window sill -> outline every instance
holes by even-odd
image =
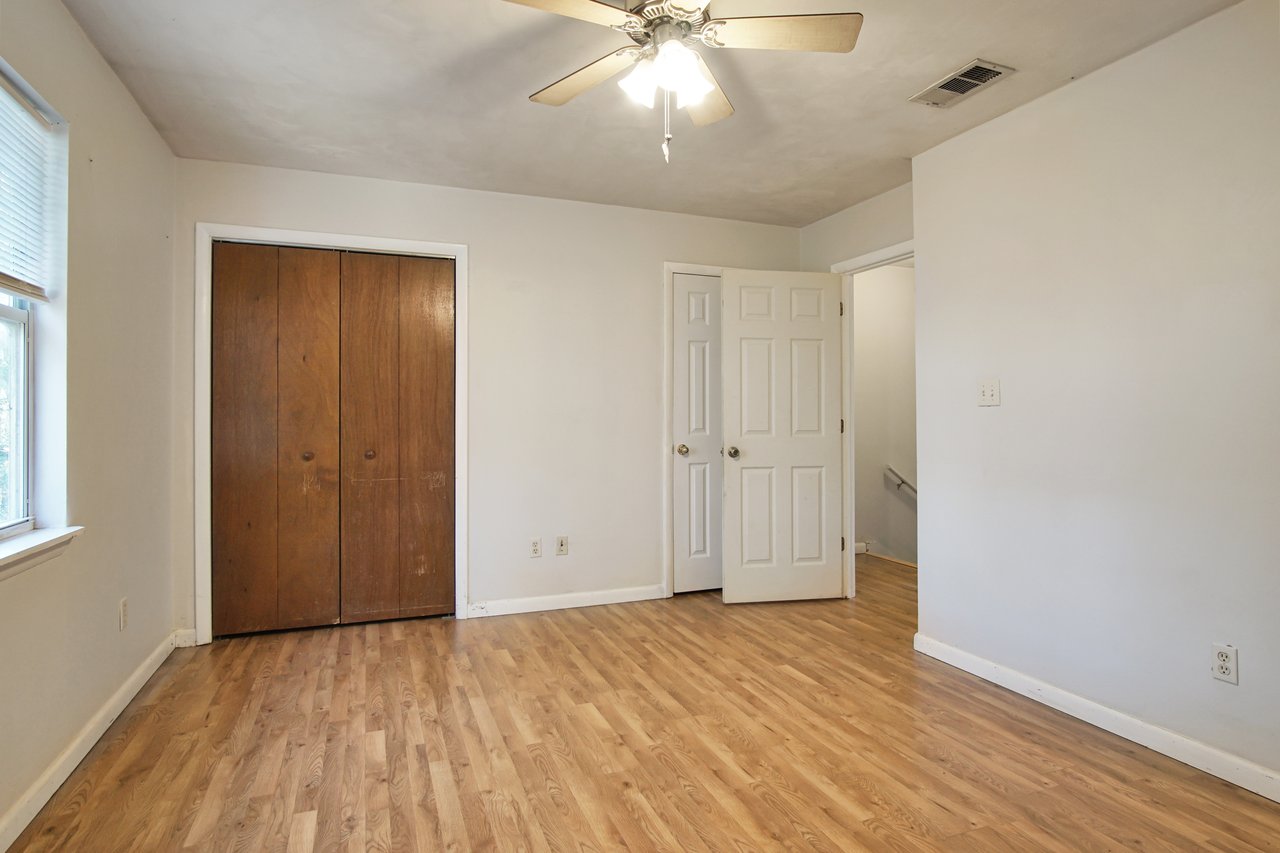
[[[66,549],[73,539],[83,531],[84,527],[37,528],[0,541],[0,582],[7,580],[58,556]]]

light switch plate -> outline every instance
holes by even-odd
[[[980,381],[979,392],[979,398],[978,405],[981,407],[997,407],[1001,405],[1001,392],[1000,381],[996,379]]]

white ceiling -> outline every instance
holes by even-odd
[[[697,130],[679,113],[670,167],[660,157],[661,115],[632,104],[610,83],[559,109],[531,104],[527,95],[629,41],[608,29],[496,0],[64,0],[178,155],[588,201],[802,226],[910,180],[910,157],[1236,2],[1231,0],[712,0],[717,16],[861,10],[867,16],[858,48],[850,55],[703,50],[738,114],[715,126]],[[947,111],[911,104],[906,99],[976,57],[1013,66],[1019,73]]]

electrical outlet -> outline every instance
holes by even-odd
[[[119,600],[118,615],[118,630],[123,631],[127,629],[128,625],[128,602],[127,597]]]
[[[539,538],[534,538],[531,540],[529,556],[532,558],[540,558],[542,555],[542,540]]]
[[[980,381],[979,394],[979,400],[978,405],[981,407],[999,407],[1001,404],[1001,394],[1000,381],[996,379]]]
[[[1236,648],[1228,644],[1213,644],[1213,665],[1212,672],[1215,679],[1232,684],[1238,685],[1239,681],[1238,664],[1238,653]]]
[[[558,536],[556,540],[556,555],[561,556],[568,555],[569,551],[569,540],[567,536]]]

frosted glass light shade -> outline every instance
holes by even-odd
[[[642,59],[631,72],[619,82],[620,88],[636,103],[649,109],[654,109],[658,80],[654,62],[649,59]]]
[[[694,91],[705,82],[699,66],[698,58],[690,49],[678,40],[671,40],[662,44],[658,51],[654,64],[658,84],[670,92]]]
[[[658,85],[670,92],[675,92],[681,109],[694,104],[699,104],[713,87],[704,75],[696,53],[680,42],[672,40],[658,48],[658,58],[654,60],[654,73],[658,80]]]
[[[699,66],[697,79],[690,78],[677,92],[678,98],[678,107],[681,109],[701,103],[707,94],[714,90],[715,86],[702,72]]]
[[[707,94],[713,90],[714,86],[704,73],[698,56],[681,42],[673,40],[663,44],[654,59],[646,58],[637,63],[633,70],[619,82],[619,86],[634,102],[650,109],[654,108],[656,92],[659,87],[677,95],[679,109],[700,103]]]

